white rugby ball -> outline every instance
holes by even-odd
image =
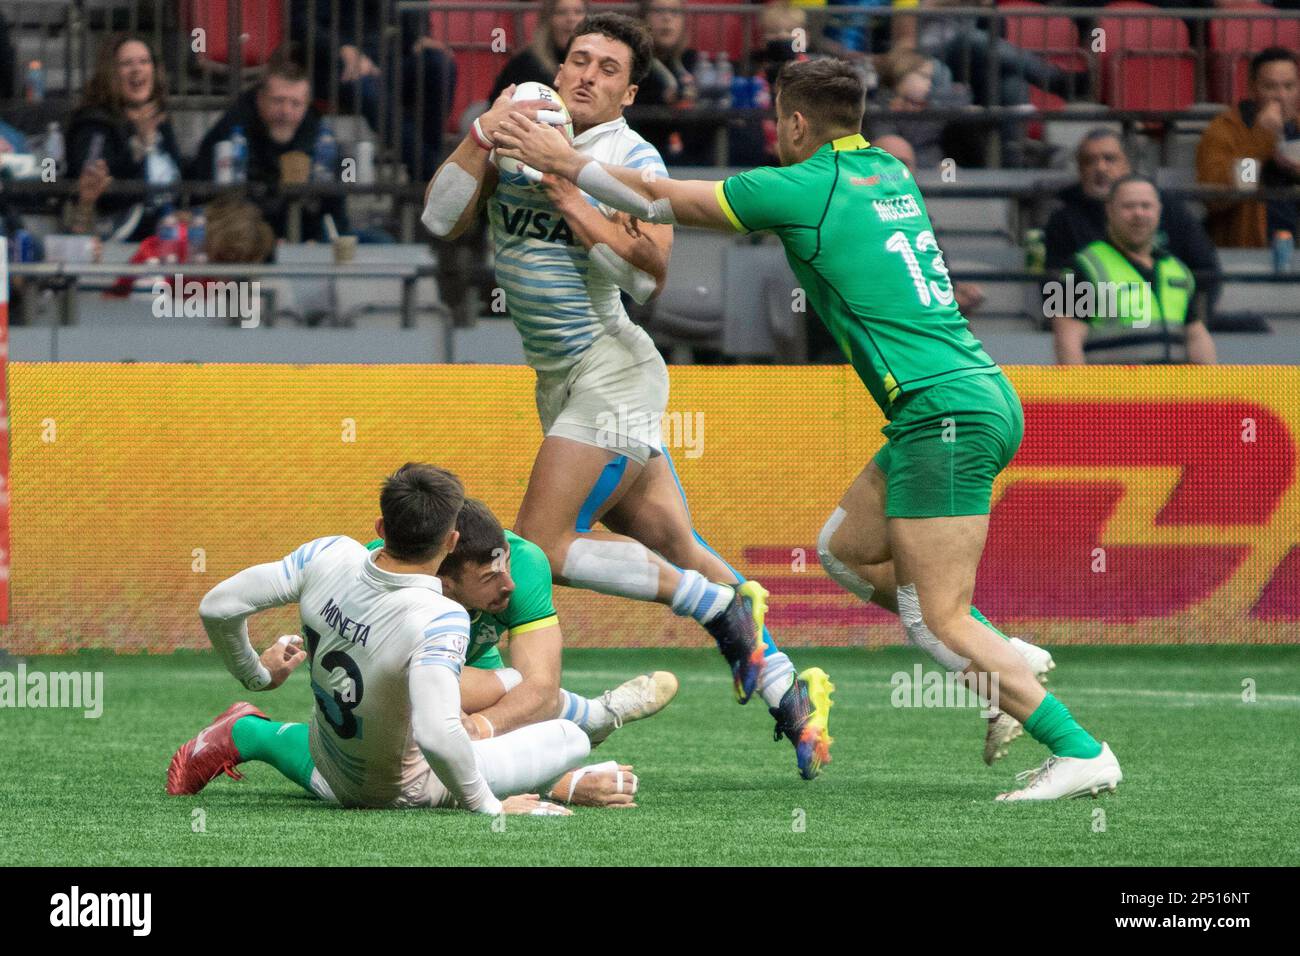
[[[512,102],[543,100],[552,103],[554,107],[539,111],[539,121],[557,127],[571,143],[574,137],[572,119],[567,108],[556,91],[544,84],[530,81],[518,85],[512,96]],[[518,186],[532,186],[540,182],[543,174],[516,159],[500,156],[493,150],[490,158],[498,168],[502,182]]]

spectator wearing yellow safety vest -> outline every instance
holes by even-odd
[[[1161,205],[1155,185],[1145,177],[1130,174],[1114,182],[1106,203],[1107,238],[1088,244],[1074,256],[1072,267],[1049,292],[1044,307],[1053,318],[1056,358],[1060,364],[1216,364],[1215,347],[1205,325],[1206,297],[1198,292],[1192,270],[1154,242],[1161,215]]]

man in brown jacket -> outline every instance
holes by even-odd
[[[1267,189],[1300,184],[1300,129],[1297,125],[1297,114],[1300,103],[1300,62],[1292,51],[1277,46],[1263,51],[1252,58],[1249,71],[1251,98],[1217,116],[1205,130],[1197,149],[1197,177],[1200,183],[1251,188],[1254,183]],[[1292,201],[1217,200],[1208,202],[1207,228],[1213,241],[1220,247],[1266,247],[1275,230],[1296,231],[1296,203]],[[1287,151],[1288,141],[1292,141],[1295,152]]]

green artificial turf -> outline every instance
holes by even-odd
[[[1300,647],[1097,647],[1057,649],[1051,687],[1091,732],[1111,743],[1126,777],[1117,794],[1048,804],[995,804],[993,796],[1043,757],[1042,747],[1023,737],[994,769],[981,764],[983,723],[975,710],[895,708],[891,703],[890,675],[911,670],[918,657],[910,650],[795,650],[797,666],[822,665],[836,682],[833,763],[814,783],[797,778],[790,744],[772,741],[772,721],[760,699],[737,707],[720,659],[709,650],[576,650],[565,653],[565,687],[592,695],[642,670],[671,669],[682,679],[679,696],[660,716],[620,729],[592,757],[633,763],[643,783],[637,810],[578,809],[571,818],[506,818],[502,833],[486,818],[453,811],[345,811],[314,801],[266,765],[246,764],[246,780],[218,779],[196,797],[170,798],[164,794],[165,769],[173,750],[244,692],[208,653],[145,658],[96,655],[27,659],[28,670],[104,670],[105,705],[99,720],[66,710],[0,709],[0,864],[116,865],[621,864],[1293,865],[1300,861],[1300,785],[1296,745],[1300,724]],[[283,688],[252,697],[274,720],[307,720],[313,703],[304,671]],[[1241,700],[1246,678],[1254,682],[1256,701]]]

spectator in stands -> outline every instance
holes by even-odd
[[[1300,62],[1293,51],[1273,46],[1252,57],[1249,69],[1250,98],[1214,118],[1204,132],[1197,149],[1197,179],[1203,183],[1225,186],[1277,188],[1300,184],[1300,128],[1297,124],[1297,111],[1300,106]],[[1210,235],[1220,247],[1262,247],[1268,245],[1271,235],[1280,230],[1296,232],[1297,207],[1295,201],[1209,200],[1208,226]]]
[[[1045,305],[1053,319],[1057,361],[1062,364],[1215,364],[1215,348],[1204,323],[1205,296],[1197,290],[1191,269],[1155,242],[1161,213],[1159,194],[1153,182],[1131,174],[1114,182],[1106,204],[1107,238],[1091,242],[1075,255],[1072,272],[1052,290]]]
[[[917,172],[917,164],[916,155],[911,145],[904,137],[894,134],[886,134],[872,138],[871,144],[891,154],[906,166],[914,177]],[[986,297],[982,287],[975,283],[965,282],[955,282],[953,286],[954,295],[959,309],[965,317],[969,317],[982,305]]]
[[[453,101],[456,79],[455,62],[449,49],[428,35],[428,13],[423,11],[397,13],[395,0],[346,0],[336,5],[327,0],[292,0],[291,24],[308,36],[313,53],[310,79],[319,96],[329,97],[337,80],[340,109],[360,110],[374,132],[381,134],[400,118],[401,156],[413,179],[428,180],[438,167],[442,151],[443,130]],[[331,50],[331,35],[337,36],[338,51]],[[337,24],[330,18],[333,9],[339,10]],[[384,64],[390,75],[383,76],[379,64]]]
[[[206,222],[205,238],[202,248],[190,248],[181,263],[260,264],[270,260],[275,246],[275,236],[256,205],[236,194],[226,192],[208,204],[204,210]],[[165,242],[155,234],[145,238],[129,261],[133,264],[163,263],[169,251]],[[127,297],[142,280],[124,275],[105,293],[110,296]],[[163,274],[160,281],[170,289],[173,281],[172,275]],[[146,284],[152,284],[152,280],[144,280]]]
[[[676,105],[693,101],[696,96],[694,71],[698,58],[697,50],[689,49],[683,0],[638,0],[638,16],[646,25],[652,37],[654,53],[649,72],[637,89],[637,104]]]
[[[98,232],[96,217],[102,213],[113,221],[107,232],[115,239],[136,241],[154,231],[159,212],[173,197],[158,192],[142,201],[131,197],[103,195],[112,179],[146,182],[157,187],[179,181],[182,161],[174,132],[167,115],[164,70],[145,41],[132,35],[119,35],[103,41],[93,73],[85,89],[81,105],[73,112],[68,130],[67,174],[78,181],[78,200],[70,210],[71,228],[78,233]]]
[[[777,75],[784,63],[793,60],[803,60],[808,58],[807,39],[807,13],[803,7],[794,5],[790,0],[772,0],[764,4],[759,16],[759,27],[762,37],[762,46],[750,55],[756,67],[763,70],[770,89],[775,89]]]
[[[1055,274],[1071,266],[1077,253],[1092,242],[1105,238],[1107,226],[1107,200],[1115,182],[1131,174],[1132,169],[1119,134],[1110,128],[1096,128],[1087,133],[1075,152],[1080,181],[1061,190],[1056,197],[1063,203],[1049,218],[1044,231],[1047,272]],[[1221,266],[1215,246],[1198,220],[1179,199],[1160,194],[1161,214],[1155,241],[1195,272],[1209,312],[1217,299],[1220,287]]]
[[[1088,92],[1090,80],[1089,72],[1064,70],[1032,51],[1025,50],[995,35],[995,25],[990,18],[927,17],[921,23],[916,46],[938,58],[952,70],[956,78],[970,87],[975,102],[980,105],[1024,105],[1029,103],[1029,86],[1033,85],[1067,99],[1075,98]],[[921,8],[928,9],[950,7],[995,6],[995,0],[920,0]],[[997,86],[990,85],[990,70],[996,50]]]
[[[899,47],[878,58],[882,104],[894,111],[919,112],[934,108],[962,107],[970,104],[970,96],[964,87],[951,83],[951,75],[941,63],[913,48]],[[890,133],[903,137],[915,152],[916,162],[926,169],[936,168],[946,155],[943,143],[949,120],[941,118],[888,116],[870,122],[876,139]]]
[[[650,32],[654,46],[654,55],[648,75],[637,87],[635,105],[689,107],[695,103],[697,90],[694,72],[698,59],[697,51],[688,47],[683,0],[639,0],[639,16]],[[704,165],[713,161],[713,131],[699,126],[676,122],[653,121],[637,119],[636,130],[653,145],[667,164]]]
[[[488,98],[489,103],[493,103],[507,86],[526,82],[539,82],[552,85],[574,30],[587,14],[587,0],[541,0],[537,23],[528,46],[510,59],[497,77]]]
[[[814,14],[817,23],[824,23],[822,35],[816,44],[818,51],[851,60],[860,60],[871,54],[882,54],[898,46],[912,47],[916,45],[917,29],[916,18],[909,16],[893,16],[888,18],[861,13],[839,13],[832,14],[820,13]],[[892,8],[897,10],[917,8],[919,0],[833,0],[828,4],[827,0],[794,0],[800,6],[812,9],[830,7],[859,7],[865,11]]]
[[[324,126],[319,112],[311,104],[311,85],[304,68],[279,52],[270,62],[259,85],[243,93],[203,138],[190,168],[190,178],[202,180],[215,179],[215,152],[219,142],[229,139],[236,127],[241,128],[248,143],[247,181],[266,185],[271,192],[256,201],[277,237],[286,238],[288,233],[289,203],[275,193],[282,180],[304,182],[316,141]],[[327,239],[323,224],[325,214],[331,215],[339,232],[348,232],[344,198],[337,195],[303,204],[302,237],[307,240]]]

